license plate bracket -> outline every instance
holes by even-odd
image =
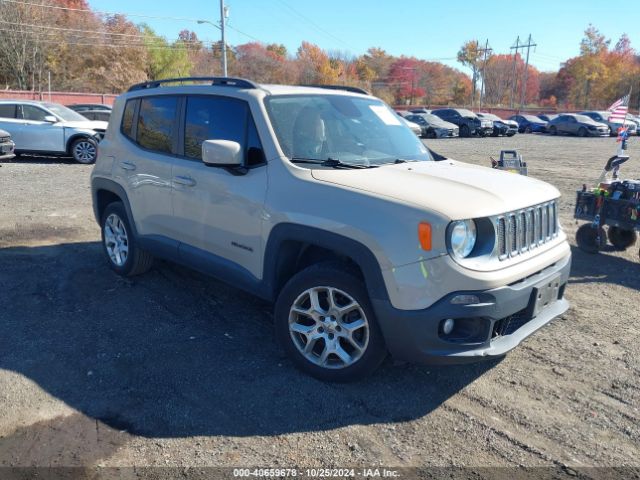
[[[550,306],[558,300],[559,293],[561,286],[561,275],[557,275],[535,286],[532,292],[532,300],[530,303],[530,318],[534,318],[542,311]]]

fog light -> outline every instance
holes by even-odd
[[[480,300],[478,296],[474,295],[457,295],[451,299],[450,303],[455,305],[470,304],[476,304],[480,303]]]
[[[444,321],[442,328],[443,332],[445,335],[449,335],[453,330],[455,325],[455,321],[452,319],[448,319]]]

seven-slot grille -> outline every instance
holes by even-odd
[[[557,203],[554,201],[518,211],[508,213],[499,217],[496,222],[496,240],[499,259],[503,260],[520,255],[548,242],[557,236],[559,232],[557,209]]]

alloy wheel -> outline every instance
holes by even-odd
[[[321,286],[305,290],[294,302],[290,309],[289,318],[289,334],[298,351],[310,362],[321,367],[331,369],[341,369],[351,366],[361,358],[367,349],[370,336],[370,327],[363,308],[354,298],[344,291],[331,287]]]
[[[104,227],[104,242],[107,253],[110,259],[117,267],[121,267],[126,263],[129,253],[129,242],[127,232],[123,222],[117,214],[111,214],[106,219]]]
[[[88,140],[83,140],[75,143],[73,147],[73,155],[75,159],[79,162],[84,163],[91,163],[95,162],[97,150],[95,144],[94,144]]]

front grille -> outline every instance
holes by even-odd
[[[528,316],[525,309],[515,314],[495,322],[492,333],[492,338],[510,335],[514,333],[532,319]]]
[[[557,237],[559,230],[557,210],[557,203],[554,201],[518,211],[508,213],[497,218],[496,225],[496,247],[500,261],[514,257],[532,250],[548,242]]]

